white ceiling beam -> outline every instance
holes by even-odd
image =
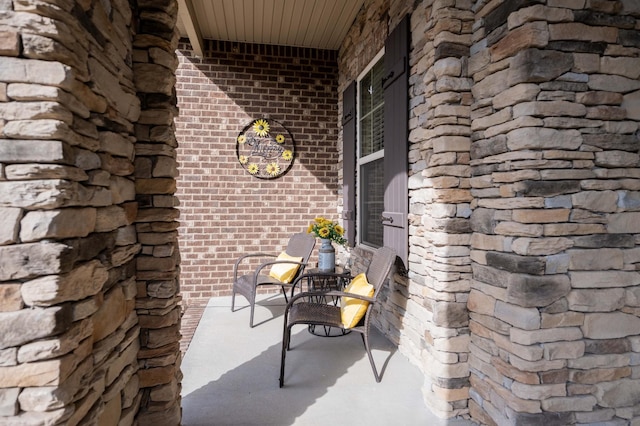
[[[196,15],[192,0],[178,0],[179,12],[179,16],[184,26],[193,49],[194,53],[197,57],[203,57],[203,39],[201,30],[197,20],[197,15]]]

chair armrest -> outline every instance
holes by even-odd
[[[241,256],[237,259],[234,265],[233,272],[234,281],[238,280],[237,279],[237,272],[238,268],[243,261],[249,258],[260,257],[268,258],[269,257],[275,258],[278,256],[277,255],[270,253],[250,253]]]
[[[331,290],[325,290],[323,291],[308,291],[299,293],[291,297],[287,305],[286,310],[287,312],[291,306],[298,300],[312,297],[324,296],[341,297],[348,297],[365,301],[372,303],[375,303],[376,299],[371,297],[341,291]]]
[[[307,263],[303,262],[299,262],[291,260],[274,260],[276,261],[272,261],[266,262],[258,266],[255,270],[253,275],[254,281],[254,285],[257,281],[257,279],[262,269],[275,264],[295,264],[299,265],[303,268],[307,266]]]
[[[291,294],[293,295],[298,284],[302,285],[301,284],[303,279],[305,279],[310,276],[312,276],[312,274],[300,274],[292,283]]]

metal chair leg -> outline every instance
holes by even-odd
[[[254,326],[254,318],[255,300],[255,296],[251,302],[250,300],[250,327],[253,328]]]
[[[285,362],[286,357],[286,353],[289,348],[290,334],[291,330],[287,325],[286,318],[285,320],[283,334],[281,358],[280,374],[279,379],[279,387],[282,388],[284,384]]]
[[[377,383],[381,382],[381,377],[378,372],[371,352],[369,343],[368,338],[365,334],[361,334],[362,339],[373,371]]]

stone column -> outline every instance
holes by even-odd
[[[471,412],[474,418],[489,424],[534,424],[557,425],[584,423],[638,424],[640,393],[640,318],[638,258],[638,204],[640,184],[638,145],[640,72],[640,34],[637,29],[638,5],[623,1],[587,2],[558,1],[526,6],[532,2],[505,2],[478,8],[469,71],[473,77],[472,138],[473,195],[472,236],[473,281],[468,303],[471,314]]]
[[[117,423],[130,424],[138,410],[137,362],[139,326],[135,309],[135,258],[141,247],[136,239],[133,224],[137,211],[133,171],[134,149],[134,123],[140,116],[140,103],[132,89],[128,42],[132,29],[129,5],[108,7],[102,2],[52,2],[45,4],[23,1],[2,1],[0,5],[0,168],[0,423],[9,425]]]
[[[141,252],[136,262],[137,272],[137,291],[136,308],[140,325],[139,380],[142,402],[137,420],[142,424],[179,425],[181,417],[180,398],[180,320],[178,228],[178,203],[175,196],[177,171],[174,119],[177,115],[175,88],[175,73],[178,63],[176,53],[178,35],[174,30],[177,17],[177,3],[173,1],[163,2],[159,11],[158,1],[138,1],[139,29],[133,40],[133,68],[135,87],[141,103],[141,114],[135,128],[137,142],[135,148],[135,191],[139,207],[135,225]]]
[[[463,5],[457,6],[452,2],[423,2],[412,14],[412,40],[411,87],[410,146],[409,159],[412,171],[409,179],[410,217],[409,299],[405,317],[415,323],[422,338],[420,356],[425,376],[424,394],[428,406],[440,417],[453,417],[467,414],[469,383],[468,347],[469,341],[467,299],[470,287],[471,271],[469,254],[471,202],[469,154],[470,144],[470,111],[472,82],[467,73],[473,14]]]
[[[162,256],[170,256],[175,271],[176,257],[169,254],[175,235],[164,243],[149,243],[145,226],[174,220],[172,214],[148,214],[145,181],[137,184],[136,155],[152,159],[154,176],[174,177],[174,166],[158,158],[166,152],[144,151],[146,141],[176,144],[171,137],[171,118],[175,115],[174,101],[155,101],[155,92],[137,83],[141,78],[171,84],[176,4],[152,2],[133,11],[128,2],[0,1],[0,232],[0,425],[82,424],[133,424],[142,406],[141,424],[147,412],[166,410],[162,424],[179,424],[179,353],[164,348],[179,344],[178,332],[166,333],[162,327],[177,323],[177,297],[154,305],[148,302],[148,289],[155,282],[143,273],[168,271]],[[131,65],[140,45],[148,55],[148,62],[168,64],[156,79]],[[155,366],[172,372],[171,380],[152,380]],[[165,116],[166,131],[155,130],[155,116]],[[138,128],[151,124],[147,139],[138,136]],[[145,313],[159,314],[160,304],[165,308],[155,320],[149,320]],[[148,256],[159,257],[159,263],[148,266]],[[148,34],[136,37],[136,53],[132,45],[134,34]],[[162,330],[160,338],[149,330]]]

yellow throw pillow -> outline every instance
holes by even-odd
[[[299,268],[300,264],[288,263],[281,263],[272,265],[269,275],[274,278],[284,283],[289,283],[293,279],[297,272]],[[276,259],[276,261],[291,260],[289,261],[302,262],[302,257],[289,256],[286,252],[282,252]]]
[[[341,319],[345,328],[351,328],[357,325],[366,312],[369,302],[366,301],[348,297],[343,297],[341,300]],[[344,292],[370,297],[374,296],[374,287],[370,284],[368,282],[364,273],[355,276],[349,285],[345,288]]]

